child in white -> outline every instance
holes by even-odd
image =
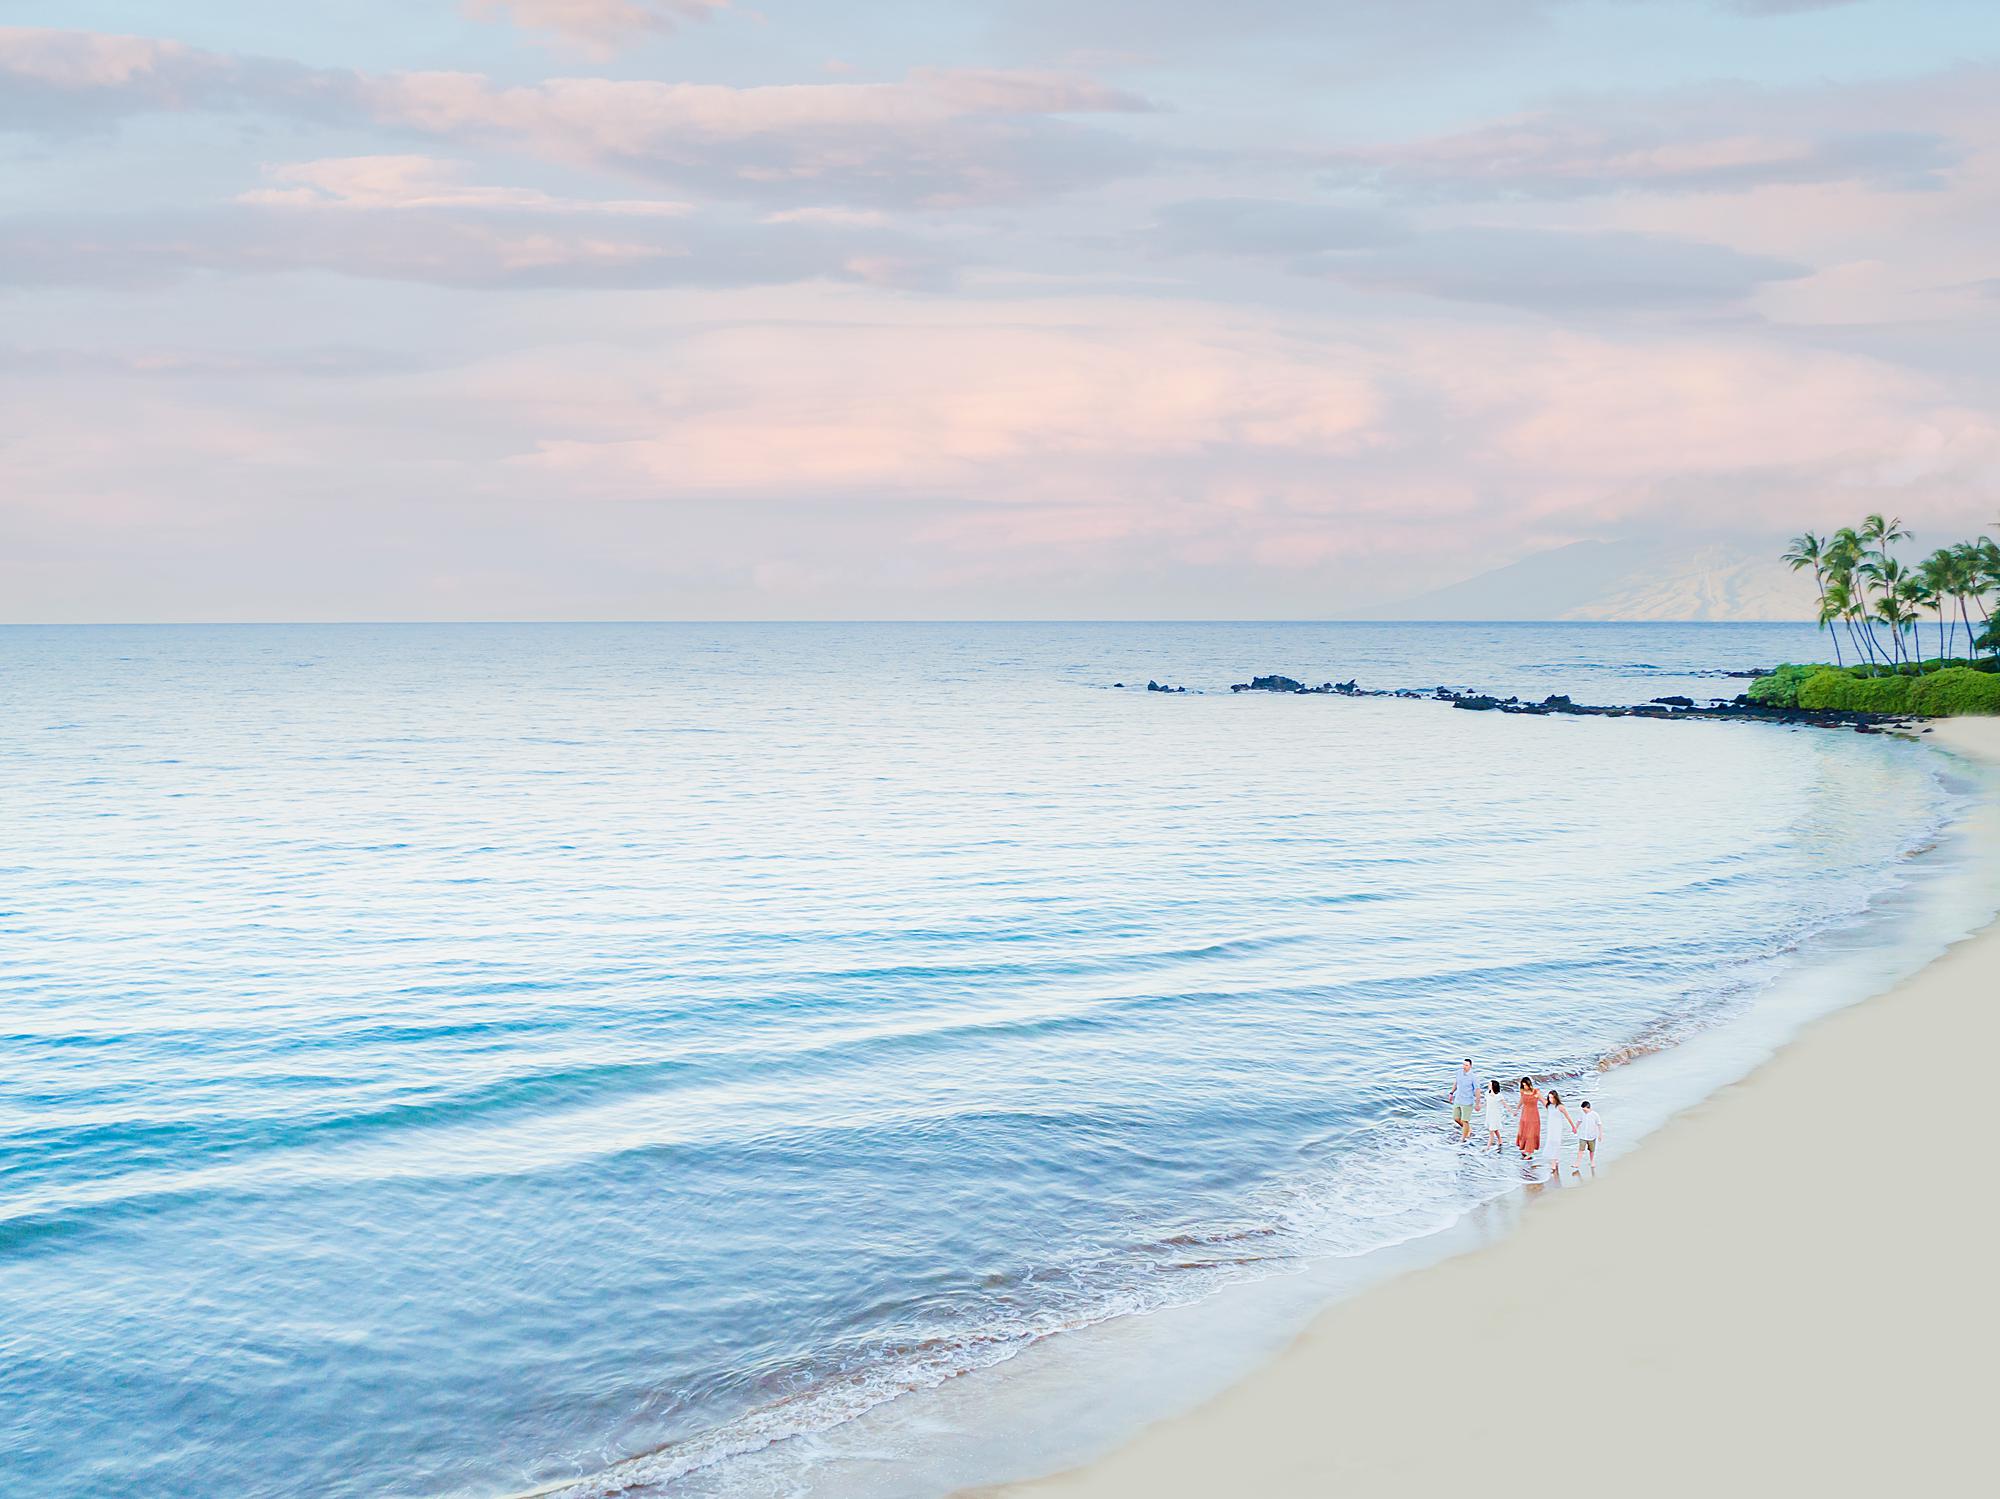
[[[1587,1156],[1590,1162],[1591,1175],[1595,1176],[1595,1153],[1602,1136],[1601,1118],[1593,1110],[1590,1102],[1586,1100],[1581,1105],[1580,1115],[1575,1122],[1575,1135],[1577,1150],[1575,1166],[1572,1172],[1573,1178],[1580,1178],[1584,1161]]]
[[[1485,1104],[1484,1120],[1488,1136],[1488,1143],[1496,1149],[1501,1148],[1506,1118],[1506,1110],[1500,1082],[1496,1079],[1491,1081]]]
[[[1542,1120],[1543,1142],[1551,1167],[1551,1181],[1559,1177],[1562,1152],[1576,1129],[1576,1122],[1563,1102],[1559,1092],[1552,1090],[1545,1096]]]

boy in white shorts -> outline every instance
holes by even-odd
[[[1585,1157],[1589,1158],[1591,1175],[1595,1176],[1595,1153],[1602,1136],[1601,1117],[1594,1111],[1590,1102],[1586,1100],[1581,1103],[1580,1113],[1576,1121],[1576,1155],[1572,1178],[1581,1178]]]

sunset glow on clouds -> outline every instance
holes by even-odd
[[[0,214],[0,579],[8,618],[1332,616],[1580,538],[1643,534],[1764,537],[1883,508],[1940,541],[2000,515],[2000,13],[1977,3],[1728,4],[1726,0],[1253,0],[1230,9],[1172,0],[721,5],[703,0],[357,0],[334,17],[226,2],[162,10],[127,0],[29,3],[0,32],[0,140],[13,190]]]

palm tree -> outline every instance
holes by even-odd
[[[2000,659],[2000,630],[1995,629],[1993,616],[1986,606],[1985,596],[1990,590],[2000,596],[2000,544],[1989,538],[1983,537],[1967,545],[1971,553],[1971,598],[1981,615],[1984,627],[1983,636],[1996,657]],[[2000,598],[1996,598],[1996,607],[2000,607]]]
[[[1871,663],[1878,657],[1872,630],[1860,628],[1868,615],[1869,607],[1865,583],[1859,572],[1865,558],[1865,545],[1859,533],[1853,527],[1843,527],[1834,533],[1826,548],[1825,561],[1830,577],[1837,583],[1846,603],[1844,619],[1858,656],[1865,655]]]
[[[1956,607],[1958,624],[1962,624],[1968,637],[1968,658],[1975,654],[1973,643],[1975,633],[1967,606],[1969,599],[1974,598],[1982,591],[1978,549],[1976,543],[1964,542],[1951,547],[1948,577],[1950,595]]]
[[[1972,637],[1966,607],[1966,593],[1970,585],[1970,565],[1963,545],[1955,545],[1948,549],[1944,580],[1944,590],[1950,615],[1949,637],[1955,646],[1956,636],[1961,625],[1966,625],[1967,642],[1966,655],[1968,659],[1974,654],[1970,644]]]
[[[1832,641],[1836,656],[1836,665],[1844,667],[1839,635],[1833,626],[1846,620],[1851,607],[1845,583],[1835,582],[1822,591],[1817,619],[1819,626],[1827,630]]]
[[[1794,538],[1782,559],[1796,572],[1811,568],[1818,594],[1818,624],[1831,635],[1835,647],[1837,664],[1841,664],[1839,641],[1833,630],[1833,620],[1839,616],[1828,612],[1828,543],[1812,531],[1806,531]]]
[[[1870,544],[1879,557],[1887,558],[1889,548],[1896,542],[1911,539],[1912,533],[1903,526],[1899,517],[1885,519],[1883,515],[1876,513],[1867,516],[1859,530],[1861,540]]]
[[[1935,612],[1939,631],[1939,657],[1941,662],[1949,659],[1946,622],[1950,611],[1951,591],[1955,569],[1953,554],[1949,549],[1939,549],[1919,564],[1915,576],[1922,605]]]
[[[1899,671],[1904,662],[1905,644],[1904,633],[1917,611],[1916,592],[1920,589],[1914,577],[1907,573],[1895,558],[1877,565],[1877,578],[1881,585],[1874,616],[1890,629],[1893,658],[1892,663]]]
[[[1862,563],[1856,573],[1878,585],[1872,617],[1891,628],[1892,664],[1900,666],[1903,659],[1902,628],[1909,604],[1908,591],[1913,579],[1900,560],[1880,552],[1871,552],[1868,560]]]
[[[1886,518],[1880,513],[1872,513],[1865,517],[1858,533],[1864,548],[1864,557],[1873,561],[1879,569],[1894,561],[1891,548],[1896,542],[1909,539],[1911,534],[1902,524],[1899,517]],[[1895,581],[1881,580],[1879,572],[1875,576],[1882,582],[1884,597],[1894,589]],[[1900,662],[1901,649],[1899,640],[1896,655]],[[1882,617],[1878,606],[1877,617]]]
[[[1844,627],[1860,668],[1865,658],[1869,674],[1923,668],[1921,626],[1923,610],[1932,611],[1938,626],[1938,660],[1952,662],[1958,629],[1963,624],[1968,640],[1968,659],[1989,650],[2000,665],[2000,541],[1990,535],[1938,549],[1913,568],[1894,554],[1895,545],[1912,537],[1899,518],[1871,513],[1859,527],[1842,527],[1826,537],[1808,530],[1793,538],[1781,558],[1796,572],[1810,569],[1819,595],[1816,623],[1830,634],[1838,666],[1846,666],[1839,633]],[[1890,631],[1886,648],[1874,631],[1878,623]]]

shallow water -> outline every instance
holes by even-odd
[[[1437,1228],[1508,1184],[1504,1168],[1445,1149],[1429,1125],[1456,1056],[1504,1076],[1583,1073],[1623,1047],[1664,1045],[1757,1003],[1814,933],[1847,925],[1908,880],[1909,860],[1963,805],[1930,756],[1881,737],[1740,725],[1506,718],[1408,702],[1228,695],[1253,673],[1610,700],[1734,694],[1742,683],[1690,673],[1812,655],[1812,632],[1785,626],[946,625],[0,629],[10,704],[0,744],[0,1476],[24,1495],[493,1495],[606,1471],[725,1493],[773,1483],[769,1440],[836,1428],[899,1393],[1002,1361],[1045,1336]],[[1191,687],[1170,697],[1111,686],[1152,677]],[[776,1487],[812,1487],[804,1459]]]

